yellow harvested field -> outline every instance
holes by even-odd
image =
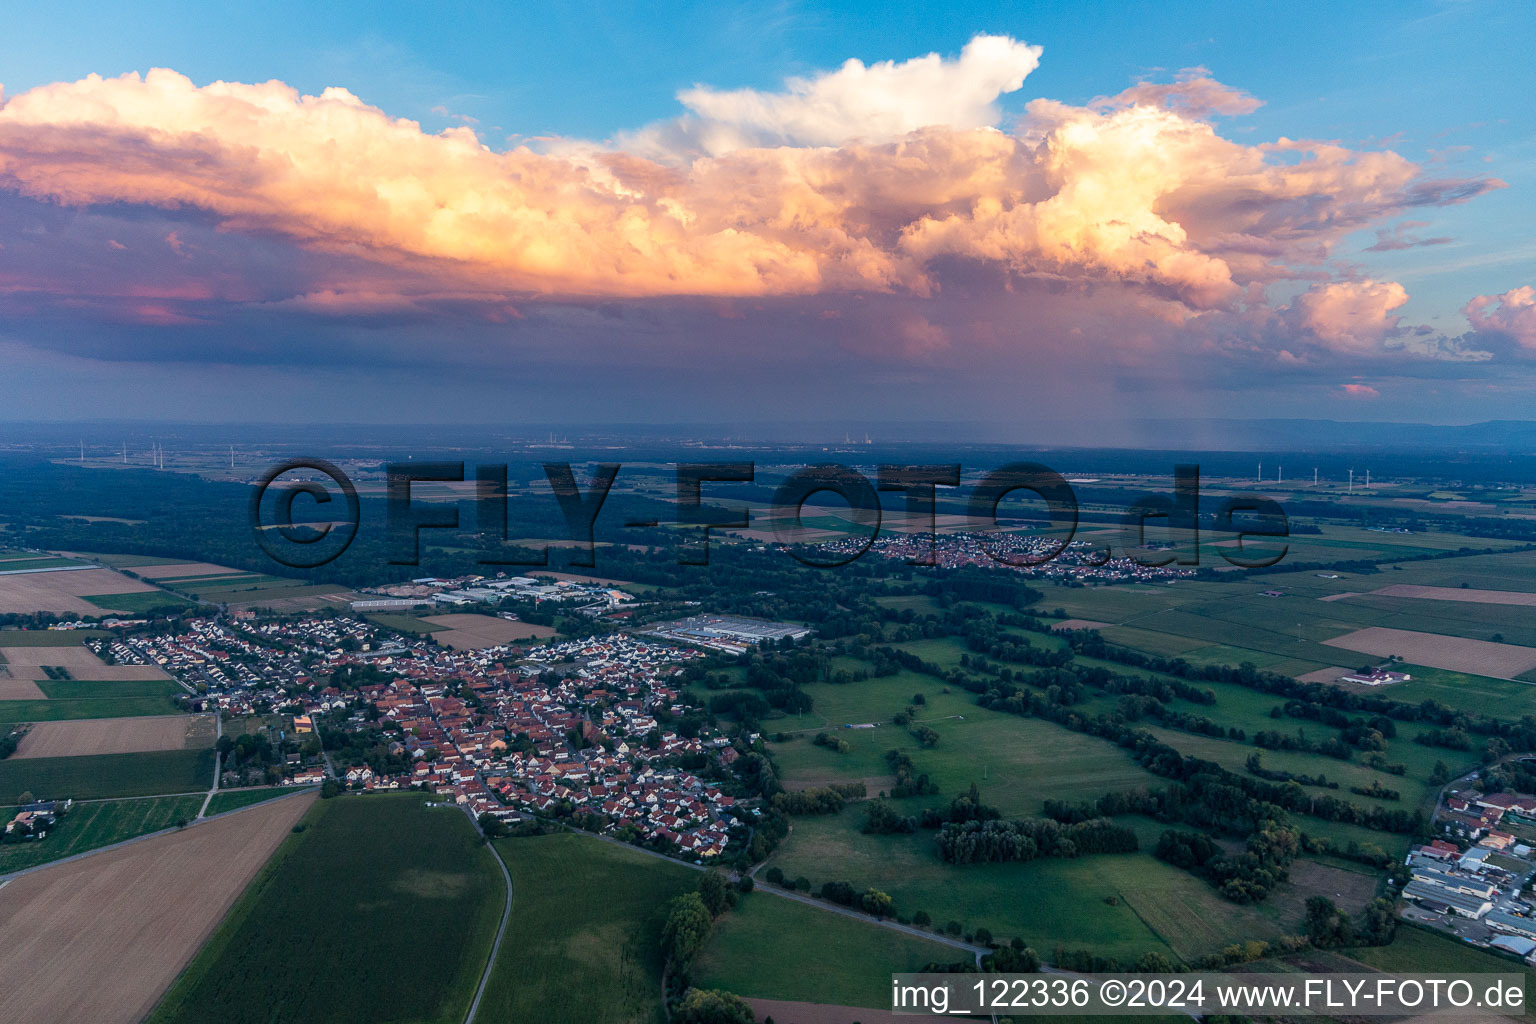
[[[28,613],[41,611],[99,616],[105,612],[127,610],[104,608],[81,599],[87,595],[94,596],[148,592],[156,588],[109,569],[92,568],[66,571],[41,571],[15,575],[0,576],[0,613]]]
[[[66,668],[75,679],[102,681],[133,681],[170,679],[168,675],[156,666],[144,665],[106,665],[91,651],[82,645],[65,647],[0,647],[0,656],[3,656],[13,679],[42,680],[48,678],[42,666],[54,666]]]
[[[0,700],[34,700],[47,699],[47,695],[31,679],[20,679],[6,678],[4,674],[6,670],[0,666]]]
[[[23,875],[0,890],[0,1020],[47,1024],[138,1024],[223,919],[230,906],[313,801],[311,794],[273,800],[165,835]]]
[[[182,577],[225,575],[246,575],[244,571],[202,562],[194,562],[131,567],[131,571],[143,578],[153,580]]]
[[[1518,606],[1536,606],[1536,593],[1415,585],[1394,585],[1372,591],[1373,596],[1425,599],[1459,602]]]
[[[1328,645],[1381,657],[1400,656],[1409,663],[1504,679],[1511,679],[1536,667],[1536,648],[1421,632],[1380,627],[1368,627],[1322,642]]]
[[[1319,597],[1318,601],[1329,602],[1336,601],[1354,597],[1365,596],[1357,592],[1340,592]]]
[[[1053,623],[1050,628],[1054,631],[1067,631],[1078,630],[1101,629],[1114,624],[1091,620],[1072,618]]]
[[[553,636],[557,631],[550,627],[503,619],[498,617],[471,613],[426,616],[423,621],[448,628],[432,634],[434,640],[455,650],[477,650],[526,639]]]
[[[214,732],[209,716],[170,715],[164,716],[48,721],[33,724],[21,741],[13,757],[18,759],[48,757],[127,753],[185,749],[194,745],[205,747],[211,744]]]

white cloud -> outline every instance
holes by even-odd
[[[739,149],[782,146],[835,146],[854,140],[875,143],[892,141],[920,128],[942,125],[955,130],[995,126],[1000,116],[997,99],[1020,88],[1025,78],[1038,67],[1042,48],[1003,36],[977,35],[953,61],[934,53],[901,62],[884,61],[869,65],[852,58],[836,70],[808,78],[788,78],[781,93],[746,89],[719,91],[703,85],[680,92],[677,98],[691,113],[620,139],[620,148],[656,159],[722,155]]]

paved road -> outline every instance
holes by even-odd
[[[505,898],[504,909],[492,947],[473,999],[465,1019],[465,1024],[474,1024],[487,985],[497,959],[511,914],[513,901],[513,887],[510,874],[494,843],[487,841],[487,845],[503,876],[505,885]],[[458,807],[469,817],[475,830],[483,836],[478,822],[467,806],[429,801],[429,806]]]

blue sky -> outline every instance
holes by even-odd
[[[174,69],[200,87],[219,80],[253,83],[277,79],[307,95],[338,85],[391,116],[417,120],[428,134],[465,123],[494,151],[556,138],[625,149],[627,135],[682,114],[677,94],[693,86],[781,93],[789,76],[816,77],[855,57],[869,64],[938,53],[952,60],[978,33],[1006,36],[1044,49],[1021,88],[998,95],[999,126],[1008,130],[1038,98],[1078,108],[1146,80],[1168,83],[1183,69],[1202,67],[1215,81],[1263,102],[1242,116],[1210,115],[1221,136],[1245,146],[1297,138],[1333,140],[1352,150],[1390,149],[1418,165],[1421,180],[1500,180],[1468,202],[1400,203],[1330,241],[1329,265],[1266,284],[1280,320],[1255,332],[1271,345],[1296,297],[1319,278],[1401,282],[1409,298],[1391,307],[1397,331],[1459,338],[1469,330],[1461,308],[1476,296],[1497,296],[1536,283],[1536,245],[1530,237],[1536,157],[1529,106],[1536,78],[1525,52],[1536,20],[1529,5],[1469,2],[1248,5],[1194,3],[852,4],[501,5],[377,3],[231,5],[6,4],[0,71],[7,101],[39,86],[160,67]],[[133,349],[124,363],[158,362],[196,377],[195,336],[164,350],[144,342],[138,327],[79,324],[96,346],[48,341],[73,327],[62,310],[29,305],[2,337],[24,347],[39,380],[112,374],[103,353]],[[288,229],[232,230],[227,211],[210,211],[211,222],[116,194],[83,202],[52,197],[78,213],[69,230],[117,235],[161,215],[179,240],[205,232],[204,250],[226,245],[224,277],[286,263],[283,246],[314,247]],[[1430,418],[1463,418],[1445,382],[1454,372],[1349,364],[1330,377],[1274,390],[1274,412],[1296,412],[1308,405],[1307,389],[1405,379],[1403,394],[1431,405]],[[383,365],[410,365],[429,328],[410,316],[397,323],[316,327],[346,337],[335,352],[385,351]],[[320,373],[294,350],[305,323],[249,325],[232,306],[221,327],[291,340],[264,354],[254,339],[221,364],[265,363],[264,373]],[[1262,368],[1246,367],[1187,385],[1208,397],[1212,414],[1226,414],[1262,381]],[[602,356],[554,358],[573,335],[553,334],[530,342],[548,379],[601,366]],[[658,332],[731,333],[733,320],[706,323],[697,309],[665,314],[648,307],[642,313]],[[65,227],[30,194],[0,225],[19,231],[34,220],[58,238]],[[590,334],[569,306],[530,317],[526,301],[514,315]],[[793,322],[775,312],[746,330],[754,345]],[[1508,414],[1523,394],[1488,391],[1489,414]],[[361,408],[400,387],[379,369]],[[1151,390],[1156,378],[1128,374],[1121,391]],[[475,352],[495,350],[496,336],[476,326]],[[366,362],[338,357],[334,372],[364,372]],[[903,379],[943,376],[942,369],[924,364]],[[1332,353],[1360,357],[1360,346],[1338,343]],[[925,322],[953,331],[952,323],[922,312]],[[1302,157],[1271,153],[1279,164]],[[1483,346],[1500,358],[1498,339]],[[183,319],[208,319],[206,308]]]

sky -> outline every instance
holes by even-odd
[[[478,5],[439,3],[48,5],[4,3],[0,84],[0,420],[139,419],[222,422],[972,422],[1079,427],[1171,417],[1292,417],[1451,423],[1527,418],[1536,377],[1536,144],[1532,131],[1531,4],[1443,1],[1370,4],[872,4]]]

